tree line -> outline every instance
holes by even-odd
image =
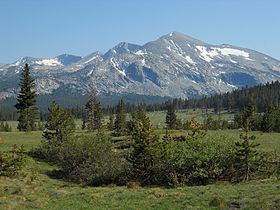
[[[215,120],[210,116],[207,117],[203,123],[205,129],[236,128],[240,128],[242,125],[242,119],[243,111],[250,102],[250,94],[254,92],[254,102],[256,107],[253,130],[272,131],[279,131],[280,124],[277,116],[279,115],[279,107],[278,103],[280,96],[280,85],[279,81],[269,83],[260,85],[250,88],[246,87],[242,89],[234,90],[232,93],[218,94],[208,97],[203,97],[199,99],[174,99],[162,103],[146,104],[144,103],[136,104],[129,102],[121,102],[123,107],[122,108],[124,113],[132,113],[137,109],[142,109],[147,112],[152,111],[161,111],[166,110],[171,117],[172,118],[166,120],[170,122],[170,128],[175,129],[182,129],[188,126],[189,122],[181,122],[170,114],[170,109],[180,109],[201,108],[206,109],[214,108],[215,113],[219,113],[223,110],[232,111],[236,112],[234,123],[225,121],[219,121]],[[32,116],[36,116],[33,121],[28,125],[18,125],[20,130],[22,126],[29,130],[36,130],[44,128],[40,122],[47,120],[49,113],[48,111],[42,111],[38,112],[38,108],[34,105],[36,101],[37,94],[32,89],[35,85],[34,80],[31,78],[28,65],[26,65],[21,76],[19,84],[21,88],[17,100],[16,107],[18,111],[4,107],[0,107],[0,121],[24,119],[26,120]],[[90,109],[92,117],[95,113],[95,124],[97,124],[104,115],[109,115],[109,124],[108,126],[111,130],[115,124],[115,117],[119,111],[120,104],[113,106],[109,106],[101,108],[101,105],[94,93],[94,91],[90,89],[88,100],[84,106],[77,105],[71,108],[64,109],[76,118],[83,120],[83,129],[89,128],[86,123]],[[94,120],[92,118],[91,129],[101,127],[93,124]],[[90,100],[94,100],[95,105],[91,104]],[[92,107],[97,107],[94,112]],[[30,106],[31,108],[26,109],[26,106]],[[1,130],[10,130],[8,129],[2,128]]]

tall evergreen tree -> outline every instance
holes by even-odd
[[[122,99],[118,104],[117,106],[116,115],[114,131],[114,135],[117,136],[125,135],[126,133],[126,118],[125,109],[125,105]]]
[[[270,103],[267,108],[266,111],[263,116],[262,123],[262,131],[266,132],[270,132],[273,131],[275,124],[275,108],[272,103]]]
[[[99,102],[95,104],[94,117],[95,115],[94,120],[94,128],[98,130],[99,131],[100,131],[102,127],[102,123],[103,113],[100,103]]]
[[[177,119],[175,112],[174,106],[171,102],[170,104],[167,111],[166,118],[166,123],[168,128],[170,129],[174,129],[176,126],[176,117]]]
[[[19,115],[18,122],[19,122],[17,127],[20,131],[24,131],[28,132],[32,130],[35,130],[35,122],[38,117],[37,116],[38,112],[38,108],[36,106],[35,108],[37,94],[36,93],[33,89],[34,89],[35,85],[34,79],[31,77],[30,72],[28,65],[29,64],[25,64],[25,66],[21,75],[20,82],[19,81],[20,91],[16,101],[18,101],[15,106],[18,111]]]
[[[86,119],[87,123],[87,126],[88,130],[93,131],[95,127],[94,124],[95,126],[95,107],[97,102],[96,101],[95,91],[94,91],[92,87],[90,90],[90,94],[89,99],[86,104],[85,107],[87,115]]]
[[[114,117],[115,116],[111,115],[109,116],[109,120],[107,124],[107,129],[109,130],[113,130],[114,128]]]

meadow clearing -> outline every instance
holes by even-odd
[[[60,167],[27,156],[27,161],[25,166],[19,176],[14,178],[10,178],[3,176],[0,177],[0,209],[28,209],[32,208],[47,209],[152,209],[213,209],[228,208],[233,209],[237,208],[248,209],[280,209],[280,180],[275,177],[269,179],[232,184],[224,181],[220,181],[210,185],[202,186],[189,186],[173,188],[154,186],[117,186],[113,184],[105,186],[97,187],[86,186],[81,183],[73,183],[54,175],[53,171],[58,170]],[[11,151],[14,144],[23,145],[26,152],[30,151],[40,143],[42,136],[42,131],[36,131],[29,133],[19,132],[15,130],[16,122],[9,122],[13,127],[13,132],[0,132],[0,151]],[[257,137],[256,142],[260,143],[259,149],[264,151],[280,153],[280,133],[274,133],[250,132]],[[219,130],[217,131],[208,131],[207,134],[215,136],[220,135],[225,136],[235,142],[239,137],[241,130]],[[164,125],[164,112],[154,112],[147,114],[154,125]],[[172,135],[185,135],[188,131],[181,130],[173,130],[168,132]],[[193,113],[181,113],[182,118],[189,119],[195,114]],[[159,126],[156,133],[163,134],[166,130]],[[77,134],[84,132],[78,129]],[[199,113],[196,118],[200,119]],[[77,121],[78,126],[82,123]],[[227,114],[227,118],[232,116]]]

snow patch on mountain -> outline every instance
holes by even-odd
[[[39,65],[40,65],[55,66],[60,65],[62,66],[61,62],[59,62],[57,58],[53,59],[44,59],[37,61],[34,62]]]
[[[94,60],[100,56],[97,56],[99,55],[95,56],[84,62],[84,64],[86,64]]]
[[[213,47],[209,48],[209,50],[204,46],[196,46],[196,47],[200,52],[200,57],[204,60],[208,62],[210,62],[212,61],[214,57],[221,56],[239,56],[243,57],[248,60],[253,61],[250,57],[249,53],[238,49],[228,48],[221,48]],[[237,62],[231,59],[229,60],[233,63],[237,63]]]
[[[204,60],[208,62],[210,62],[214,59],[210,58],[214,55],[216,56],[217,55],[215,51],[207,51],[207,48],[204,46],[196,46],[196,48],[200,51],[200,55],[199,57]]]
[[[249,58],[249,53],[246,52],[241,50],[229,48],[213,48],[211,49],[219,51],[222,55],[226,55],[227,57],[227,55],[242,56],[246,58]]]
[[[139,50],[137,51],[133,54],[140,55],[146,55],[148,53],[143,51],[143,50]]]
[[[111,62],[113,67],[117,70],[123,75],[126,76],[125,71],[120,68],[118,63],[116,62],[114,58],[110,58],[110,62]]]
[[[184,58],[186,59],[188,63],[190,63],[194,65],[196,64],[191,58],[190,56],[185,56]]]

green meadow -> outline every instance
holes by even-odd
[[[27,155],[27,161],[25,166],[17,178],[9,178],[4,176],[0,177],[0,209],[111,209],[235,209],[239,208],[244,209],[280,209],[280,180],[274,177],[270,179],[233,184],[221,181],[214,184],[203,186],[190,186],[174,188],[151,186],[146,187],[136,186],[117,186],[113,184],[100,187],[85,186],[82,184],[70,182],[54,175],[54,171],[59,169],[59,167],[33,158]],[[0,132],[0,151],[11,151],[14,144],[23,145],[26,152],[30,151],[40,143],[42,136],[42,132],[38,131],[27,133],[16,131],[16,122],[9,122],[13,128],[13,132]],[[260,143],[259,149],[268,152],[276,152],[280,153],[280,133],[272,133],[250,132],[257,137],[255,142]],[[147,114],[151,120],[154,127],[157,126],[156,132],[160,134],[165,134],[164,124],[165,118],[165,112],[152,112]],[[233,141],[237,141],[242,130],[219,130],[217,131],[207,131],[207,134],[215,136],[219,135],[224,136]],[[178,111],[177,116],[183,120],[190,120],[193,116],[197,117],[198,121],[203,121],[205,114],[200,110],[188,110],[186,111]],[[190,131],[180,130],[173,130],[168,132],[171,135],[183,135]],[[233,115],[225,113],[220,116],[221,119],[232,119]],[[75,122],[80,127],[82,122],[79,120]],[[78,130],[77,135],[85,131]],[[107,117],[103,122],[106,123]]]

